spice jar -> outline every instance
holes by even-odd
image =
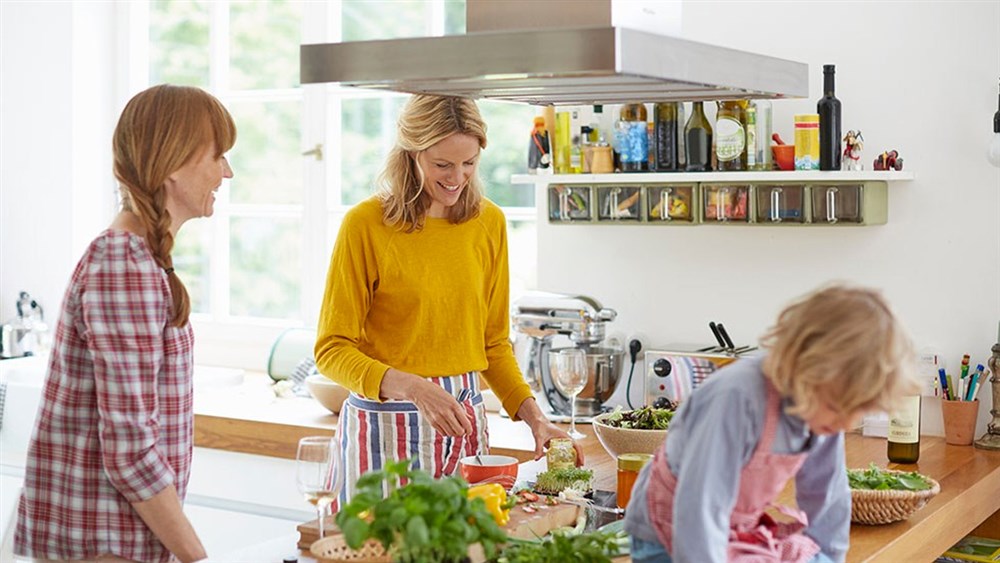
[[[567,469],[573,469],[576,465],[576,451],[572,440],[563,438],[558,438],[550,440],[549,448],[546,454],[546,458],[548,470]]]
[[[617,488],[616,495],[618,508],[624,509],[627,505],[630,499],[631,493],[639,472],[645,464],[649,462],[653,456],[649,454],[642,454],[628,453],[619,455],[617,459]]]

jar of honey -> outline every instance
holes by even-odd
[[[647,463],[651,460],[653,456],[649,454],[637,454],[630,453],[619,455],[617,459],[617,488],[616,495],[618,508],[624,509],[627,505],[630,499],[632,490],[639,472],[643,467]]]
[[[577,454],[572,439],[556,438],[549,441],[549,448],[546,454],[547,465],[549,470],[566,469],[571,469],[575,467]]]

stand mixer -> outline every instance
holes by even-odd
[[[517,337],[515,345],[521,370],[532,389],[540,399],[543,412],[553,421],[568,421],[572,406],[569,398],[558,390],[553,381],[549,366],[549,352],[560,350],[553,347],[553,339],[558,335],[567,336],[572,345],[585,351],[588,367],[588,382],[576,399],[577,422],[589,422],[592,417],[605,411],[603,404],[612,395],[622,372],[624,350],[603,344],[607,324],[617,317],[616,310],[603,308],[601,304],[591,297],[546,293],[532,293],[516,300],[512,307],[512,324]]]

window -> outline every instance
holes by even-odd
[[[190,292],[201,339],[204,325],[313,326],[318,314],[329,256],[343,213],[372,193],[372,184],[393,141],[396,117],[407,96],[351,89],[328,84],[300,86],[298,79],[300,43],[464,33],[464,0],[402,0],[390,2],[299,2],[272,0],[249,2],[152,0],[137,12],[149,30],[147,43],[138,52],[148,52],[147,85],[166,82],[204,87],[222,99],[233,115],[238,129],[237,145],[229,155],[235,175],[219,193],[213,218],[187,224],[176,241],[174,261]],[[504,208],[509,222],[512,297],[535,286],[535,217],[533,188],[510,185],[510,174],[524,170],[527,133],[537,109],[528,106],[482,101],[478,102],[489,127],[489,144],[478,171],[487,185],[487,196]]]

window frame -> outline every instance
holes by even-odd
[[[231,366],[257,371],[265,370],[272,344],[282,332],[291,328],[313,328],[317,323],[332,246],[344,215],[354,204],[342,204],[342,110],[344,100],[377,99],[407,96],[402,94],[343,87],[336,84],[308,84],[286,89],[229,90],[229,0],[209,1],[209,85],[203,86],[227,105],[234,102],[300,101],[302,110],[300,118],[303,192],[301,204],[233,204],[228,189],[219,190],[210,227],[211,247],[207,253],[213,265],[209,274],[209,312],[192,312],[191,321],[196,333],[195,362],[201,364]],[[230,256],[231,224],[234,219],[247,217],[298,218],[302,219],[299,318],[289,319],[234,315],[230,313]],[[122,3],[123,21],[128,22],[123,43],[127,44],[125,61],[128,90],[133,93],[150,86],[150,1]],[[341,39],[342,2],[302,2],[301,44],[336,42]],[[427,35],[443,35],[445,24],[444,0],[429,0],[425,27]],[[509,222],[537,222],[536,207],[502,207]],[[323,157],[320,161],[305,153],[318,145],[322,147]],[[382,123],[393,123],[396,116],[392,115]]]

